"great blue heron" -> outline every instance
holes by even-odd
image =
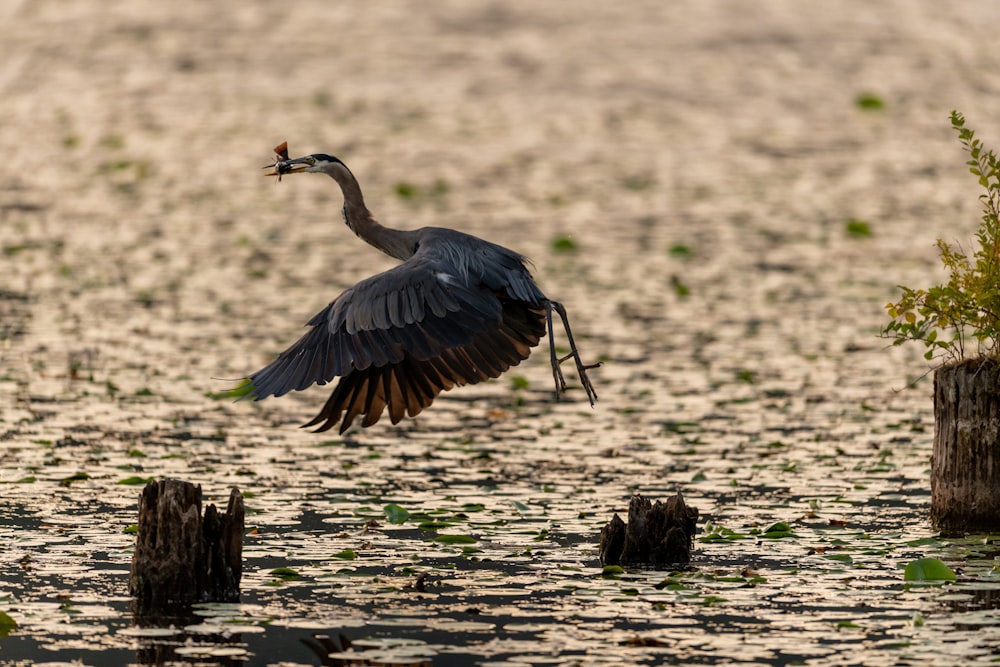
[[[427,227],[410,231],[389,228],[376,221],[366,206],[358,181],[342,161],[324,153],[289,159],[285,143],[275,149],[279,159],[267,167],[277,176],[299,173],[322,173],[334,178],[344,194],[343,217],[348,227],[366,242],[404,263],[351,286],[308,322],[310,330],[266,367],[248,376],[237,392],[257,400],[341,379],[318,415],[304,426],[325,432],[339,421],[341,434],[362,414],[362,427],[376,423],[386,407],[393,424],[428,407],[441,391],[494,378],[526,358],[548,329],[552,370],[557,396],[567,388],[560,364],[572,358],[591,405],[598,399],[586,371],[600,364],[583,364],[576,347],[564,307],[543,295],[527,269],[525,257],[506,248],[449,228]],[[571,349],[564,357],[557,357],[552,329],[552,310],[560,315]]]

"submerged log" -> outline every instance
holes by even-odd
[[[933,525],[945,535],[994,532],[1000,531],[1000,364],[997,360],[981,358],[939,368],[934,374],[934,398],[935,432],[931,478],[931,520]]]
[[[698,517],[698,509],[686,506],[682,494],[678,493],[663,503],[657,501],[653,504],[649,499],[636,495],[630,500],[629,507],[628,524],[624,523],[616,514],[601,531],[599,554],[602,565],[644,565],[656,567],[685,565],[690,562],[691,548]]]
[[[140,497],[139,507],[138,532],[129,581],[129,592],[145,604],[153,606],[204,601],[238,601],[242,566],[242,538],[244,526],[243,497],[237,489],[232,489],[226,512],[222,515],[211,504],[201,516],[201,487],[182,481],[168,479],[146,485]]]

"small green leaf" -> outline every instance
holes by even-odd
[[[904,580],[909,581],[952,581],[956,580],[956,576],[953,570],[937,558],[922,558],[909,562],[906,566],[904,573]]]
[[[68,487],[75,481],[80,481],[89,480],[90,478],[89,474],[85,472],[78,472],[73,475],[62,479],[59,486]]]
[[[354,550],[350,549],[345,549],[333,555],[332,557],[343,560],[353,560],[357,558],[357,554]]]
[[[477,540],[471,536],[459,534],[443,534],[434,539],[435,542],[448,545],[471,544],[476,543]]]
[[[882,110],[885,105],[883,100],[878,96],[868,91],[857,96],[855,103],[858,108],[864,110]]]
[[[511,377],[511,381],[512,385],[515,390],[526,390],[530,387],[530,383],[528,379],[521,376],[516,375]]]
[[[760,536],[761,537],[767,539],[797,538],[798,536],[792,530],[790,525],[785,522],[777,522],[766,529]]]
[[[681,243],[674,243],[669,249],[669,255],[680,258],[690,258],[694,253],[690,247]]]
[[[134,486],[139,485],[145,485],[155,481],[154,477],[131,476],[118,481],[117,484]]]
[[[867,238],[873,236],[871,229],[870,224],[866,221],[855,218],[850,218],[846,224],[846,231],[849,236],[856,238]]]
[[[4,637],[9,636],[10,633],[18,627],[18,623],[5,612],[0,611],[0,637]]]
[[[410,512],[399,505],[393,503],[385,506],[383,510],[389,522],[398,525],[405,523],[410,516]]]
[[[551,248],[557,252],[573,252],[578,249],[575,241],[569,235],[560,235],[552,241]]]
[[[691,290],[677,275],[671,275],[670,280],[671,286],[676,296],[683,298],[690,296]]]
[[[840,562],[847,564],[852,564],[853,562],[851,555],[843,553],[835,553],[833,554],[826,554],[822,557],[826,558],[824,559]]]
[[[700,602],[705,606],[713,606],[727,601],[727,599],[725,598],[713,595],[708,595]]]
[[[275,577],[282,580],[287,581],[298,579],[300,576],[298,572],[288,567],[279,567],[270,571],[270,574]]]
[[[396,183],[395,191],[398,196],[404,199],[413,199],[417,194],[417,187],[410,183],[404,182]]]
[[[618,565],[605,565],[602,570],[602,576],[606,578],[612,578],[622,574],[625,572],[624,568]]]

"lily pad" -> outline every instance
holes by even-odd
[[[952,569],[938,559],[929,557],[919,559],[909,562],[906,566],[904,573],[904,579],[907,581],[954,581],[957,577]]]
[[[383,510],[389,522],[398,525],[405,523],[410,517],[410,512],[397,504],[392,503],[385,506]]]
[[[451,545],[466,544],[472,544],[477,542],[477,540],[469,535],[457,534],[443,534],[445,535],[440,535],[433,540],[438,543]]]
[[[16,629],[18,625],[14,619],[9,616],[6,612],[0,612],[0,637],[5,637],[9,635],[11,631]]]

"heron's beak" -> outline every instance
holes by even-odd
[[[263,168],[268,169],[274,168],[272,172],[265,174],[265,176],[278,176],[279,180],[284,175],[298,173],[305,171],[312,164],[309,158],[298,158],[294,159],[279,160]]]

